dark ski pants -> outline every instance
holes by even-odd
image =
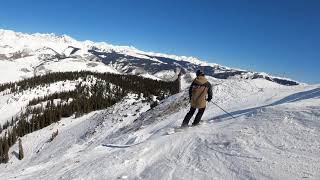
[[[189,112],[186,115],[183,121],[182,126],[187,126],[191,118],[195,112],[196,108],[191,107]],[[205,110],[205,108],[200,108],[199,110],[198,108],[198,113],[196,115],[194,122],[193,121],[192,125],[198,125],[201,120],[201,118]]]

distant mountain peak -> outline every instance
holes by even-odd
[[[53,33],[36,33],[30,34],[18,32],[10,30],[0,29],[0,60],[6,60],[15,61],[16,65],[23,68],[33,68],[35,72],[28,75],[24,74],[26,71],[22,72],[18,71],[17,74],[23,74],[19,77],[27,77],[54,71],[74,71],[83,70],[100,71],[102,72],[111,70],[113,72],[135,74],[143,74],[166,80],[168,76],[164,74],[170,71],[175,72],[175,69],[179,68],[183,74],[188,73],[193,73],[198,69],[203,69],[207,75],[220,79],[237,78],[254,79],[261,78],[281,84],[286,85],[296,85],[300,83],[284,78],[271,76],[267,74],[231,68],[212,63],[207,62],[191,56],[180,56],[161,53],[143,51],[131,46],[122,46],[109,44],[105,42],[94,42],[89,40],[79,41],[67,35],[57,35]],[[84,64],[93,61],[102,63],[101,66],[88,66]],[[59,68],[55,67],[60,61],[68,61],[63,64],[65,67],[59,65]],[[27,58],[27,60],[19,61]]]

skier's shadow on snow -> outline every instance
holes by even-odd
[[[290,95],[280,100],[275,102],[268,105],[260,106],[258,107],[241,110],[240,110],[232,112],[229,113],[235,117],[237,117],[248,114],[248,113],[252,113],[256,112],[260,109],[271,106],[279,105],[279,104],[295,102],[308,99],[315,98],[320,98],[320,88],[316,88],[314,89],[297,93]],[[228,114],[224,114],[215,117],[208,120],[209,121],[220,122],[225,120],[222,119],[226,118],[228,118],[230,117]]]

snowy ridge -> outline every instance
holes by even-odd
[[[213,101],[221,106],[238,119],[231,119],[215,106],[209,103],[200,126],[178,132],[174,131],[180,124],[189,107],[187,90],[161,101],[159,105],[153,109],[149,110],[149,104],[130,95],[115,105],[105,110],[93,112],[80,118],[66,118],[55,124],[27,135],[22,138],[25,149],[25,159],[19,161],[15,155],[18,151],[17,143],[10,150],[10,160],[8,164],[0,164],[0,176],[9,179],[152,179],[215,179],[320,179],[320,113],[320,85],[283,86],[264,79],[244,80],[221,80],[209,77],[211,84],[219,84],[213,88]],[[51,142],[47,142],[53,132],[58,129],[60,134]]]

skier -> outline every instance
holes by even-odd
[[[212,98],[212,87],[211,85],[205,77],[204,72],[200,70],[196,70],[196,76],[197,76],[192,83],[189,89],[189,99],[191,103],[191,107],[189,112],[186,115],[181,126],[183,128],[188,126],[188,124],[196,109],[198,109],[198,112],[193,123],[192,122],[192,126],[194,126],[198,125],[205,110],[206,106],[206,100],[210,102]],[[208,95],[207,100],[206,98]]]

